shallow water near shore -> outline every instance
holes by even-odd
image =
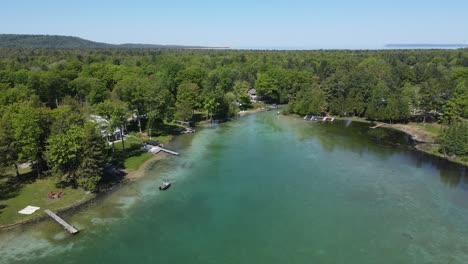
[[[382,129],[368,129],[368,124],[340,121],[332,124],[311,122],[267,112],[248,116],[214,127],[203,129],[192,135],[180,136],[167,147],[180,152],[181,156],[160,160],[148,167],[145,177],[120,187],[89,205],[63,217],[82,231],[77,236],[70,235],[54,222],[48,220],[43,222],[0,233],[0,263],[357,263],[468,263],[468,175],[464,168],[413,150],[410,137],[399,132]],[[156,189],[163,179],[170,179],[174,184],[169,190],[162,192]]]

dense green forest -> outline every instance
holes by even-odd
[[[104,164],[112,154],[91,115],[99,115],[109,120],[108,133],[132,124],[138,131],[159,130],[162,124],[176,120],[191,120],[195,111],[204,112],[207,118],[223,119],[236,115],[239,109],[252,107],[247,91],[254,88],[262,100],[268,103],[286,104],[285,113],[325,115],[356,116],[387,122],[438,122],[450,125],[441,140],[446,154],[468,155],[467,127],[464,120],[468,117],[468,50],[413,50],[351,51],[247,51],[225,50],[156,50],[134,49],[85,50],[55,49],[0,49],[0,168],[8,168],[32,161],[39,175],[59,175],[63,181],[95,191],[103,171]]]

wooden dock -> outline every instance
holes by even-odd
[[[177,152],[166,149],[159,146],[152,145],[148,144],[145,144],[142,148],[143,151],[146,151],[151,153],[156,154],[162,151],[173,155],[179,155],[179,153]]]
[[[79,232],[76,228],[66,222],[61,218],[51,211],[47,209],[43,211],[61,225],[69,232],[72,234],[75,234]]]
[[[152,146],[149,150],[149,152],[156,154],[162,151],[173,155],[179,155],[179,153],[177,153],[177,152],[166,149],[159,146]]]
[[[381,124],[379,124],[375,126],[369,128],[373,129],[386,125],[383,123]]]
[[[177,152],[166,149],[160,147],[161,150],[167,153],[174,155],[179,155],[179,153]]]

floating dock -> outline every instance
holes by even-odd
[[[66,230],[72,234],[75,234],[79,232],[76,228],[66,222],[61,218],[51,211],[47,209],[43,211],[58,223],[63,226]]]

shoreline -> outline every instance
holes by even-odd
[[[12,229],[31,224],[37,223],[43,221],[48,218],[47,214],[46,214],[42,211],[41,213],[34,217],[29,219],[24,220],[14,223],[0,226],[0,231],[3,231]],[[75,203],[54,210],[55,213],[67,213],[71,211],[87,205],[89,203],[95,200],[100,195],[90,193],[90,197],[86,197],[82,199]],[[104,193],[102,194],[107,193],[107,189]]]
[[[162,152],[154,154],[154,156],[144,162],[137,170],[129,172],[126,174],[123,180],[103,190],[99,193],[90,193],[82,199],[76,202],[60,208],[54,210],[55,213],[60,214],[66,214],[85,206],[92,202],[96,200],[100,197],[108,194],[122,184],[126,184],[137,180],[144,176],[144,174],[149,165],[150,165],[154,162],[165,159],[169,156],[168,154]],[[0,225],[0,232],[13,229],[22,226],[33,224],[46,220],[49,217],[41,210],[40,214],[29,219],[23,220],[15,223],[4,225]]]
[[[439,146],[435,142],[434,135],[429,135],[429,133],[419,128],[403,124],[390,124],[379,122],[374,122],[362,119],[337,117],[336,120],[349,120],[362,123],[375,124],[382,128],[396,130],[404,133],[412,137],[415,142],[414,149],[421,152],[444,159],[462,166],[468,167],[468,162],[457,159],[453,159],[445,156],[440,153],[434,152],[434,146]],[[117,183],[97,194],[90,193],[88,197],[83,198],[75,203],[56,209],[55,212],[60,213],[68,213],[90,203],[103,195],[106,195],[117,188],[114,188],[120,185],[135,181],[143,177],[146,170],[153,163],[167,158],[171,155],[161,152],[156,154],[139,166],[137,170],[128,172],[127,174],[121,182]],[[42,212],[38,216],[12,224],[4,225],[0,225],[0,231],[13,229],[24,225],[33,224],[47,219],[47,215]],[[248,115],[271,110],[271,109],[262,107],[241,112],[238,116],[242,117]],[[288,115],[291,116],[302,117],[298,115]],[[175,137],[173,136],[169,141],[173,140]]]
[[[259,107],[259,108],[248,110],[242,111],[237,114],[241,117],[248,115],[253,114],[260,112],[270,111],[271,109],[263,107]]]
[[[165,159],[170,156],[169,155],[169,154],[163,152],[159,152],[149,159],[145,161],[142,165],[140,165],[138,169],[127,173],[122,183],[131,182],[143,177],[144,174],[149,165],[150,165],[154,162],[159,161]]]
[[[108,194],[113,191],[116,190],[119,185],[128,183],[133,182],[143,177],[145,172],[150,165],[155,162],[165,159],[171,155],[163,152],[160,152],[155,154],[138,167],[138,169],[128,172],[124,170],[127,173],[121,181],[106,188],[102,190],[98,193],[88,193],[90,195],[76,202],[60,208],[54,210],[55,213],[60,214],[66,214],[78,209],[98,199],[98,198]],[[13,229],[18,228],[22,226],[30,225],[44,221],[49,218],[42,209],[38,215],[31,218],[14,223],[5,225],[0,225],[0,232]],[[238,114],[240,117],[260,112],[269,111],[270,109],[264,107],[260,107],[255,109],[244,111]],[[173,136],[167,142],[174,140],[175,136]]]
[[[379,127],[373,128],[375,129],[379,128],[390,129],[402,132],[410,136],[415,142],[414,149],[421,152],[425,153],[429,155],[435,156],[456,164],[462,166],[468,167],[468,161],[465,161],[458,158],[452,158],[444,155],[438,152],[438,146],[441,146],[436,141],[437,136],[433,133],[428,132],[419,127],[406,124],[391,124],[380,122],[374,122],[360,118],[348,118],[338,117],[337,120],[349,120],[362,123],[374,124]]]

